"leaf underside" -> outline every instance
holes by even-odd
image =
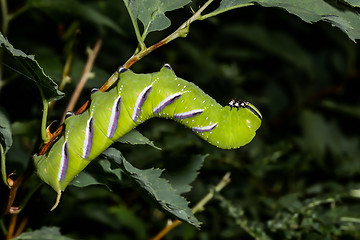
[[[242,7],[246,4],[258,4],[264,7],[276,7],[284,9],[288,12],[299,17],[305,22],[310,23],[321,21],[329,22],[334,26],[340,29],[347,34],[350,39],[355,42],[356,39],[360,39],[360,14],[352,7],[360,7],[360,2],[357,0],[344,0],[348,5],[338,3],[341,1],[337,1],[311,0],[299,0],[295,1],[283,0],[222,0],[218,8],[213,13],[219,13],[236,8]]]
[[[57,84],[47,75],[45,73],[43,69],[35,59],[33,55],[27,55],[22,51],[13,47],[5,37],[0,33],[0,46],[2,47],[19,62],[20,65],[23,69],[25,75],[33,80],[37,85],[44,96],[48,101],[54,101],[59,99],[63,97],[65,94],[58,90]]]
[[[199,227],[200,224],[193,214],[191,210],[188,206],[186,199],[179,195],[175,188],[165,179],[160,177],[163,171],[159,169],[151,169],[141,170],[136,168],[126,161],[119,151],[113,148],[109,148],[102,154],[108,159],[114,162],[122,170],[124,174],[128,176],[132,183],[139,189],[143,196],[164,212],[172,216],[195,226]]]

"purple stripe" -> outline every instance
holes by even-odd
[[[61,181],[65,179],[66,174],[68,166],[69,157],[68,148],[67,142],[65,141],[62,147],[61,155],[60,164],[58,175],[58,180]]]
[[[107,136],[108,138],[112,138],[117,128],[119,116],[120,116],[121,104],[122,100],[120,96],[115,100],[113,107],[112,106],[112,111],[108,127]]]
[[[199,127],[192,127],[192,130],[198,133],[206,132],[208,131],[212,131],[217,125],[217,123],[207,126]]]
[[[174,118],[179,119],[183,119],[193,117],[198,115],[202,113],[203,113],[204,109],[194,109],[196,110],[192,110],[187,112],[177,113],[179,114],[174,114]]]
[[[140,94],[139,94],[135,103],[134,109],[132,117],[133,121],[136,122],[140,114],[141,108],[147,98],[148,94],[150,93],[152,89],[152,85],[148,85],[150,86],[145,87]]]
[[[93,135],[93,119],[91,116],[87,122],[87,124],[85,132],[85,136],[83,146],[83,153],[82,158],[86,159],[88,158],[92,147]]]
[[[171,104],[182,96],[182,93],[177,93],[173,94],[167,97],[162,101],[153,109],[153,113],[156,114],[162,111],[166,106]]]

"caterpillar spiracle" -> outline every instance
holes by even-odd
[[[242,101],[232,100],[228,106],[223,107],[194,84],[177,77],[169,65],[165,64],[159,72],[148,74],[138,74],[121,67],[117,72],[119,80],[117,86],[107,92],[96,91],[91,94],[91,105],[86,111],[79,115],[74,115],[66,118],[64,134],[56,141],[48,152],[43,155],[33,157],[37,172],[40,178],[54,189],[58,195],[56,206],[59,201],[61,194],[72,180],[94,159],[118,139],[146,120],[155,117],[170,118],[184,125],[211,144],[223,149],[229,149],[238,148],[248,143],[254,138],[256,130],[260,127],[262,118],[261,114],[252,104]]]

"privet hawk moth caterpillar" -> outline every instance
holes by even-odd
[[[260,127],[262,117],[260,113],[252,104],[242,101],[232,100],[228,106],[223,107],[194,84],[177,77],[167,63],[159,72],[148,74],[137,74],[124,68],[119,68],[118,73],[119,80],[117,86],[107,92],[96,91],[91,94],[91,105],[86,111],[79,115],[66,117],[64,133],[44,155],[34,156],[34,160],[37,172],[41,179],[52,187],[58,194],[57,202],[53,208],[55,208],[60,199],[61,193],[74,178],[95,158],[115,141],[143,122],[154,117],[170,118],[188,127],[206,141],[220,148],[227,149],[238,148],[250,142],[255,135],[256,130]]]

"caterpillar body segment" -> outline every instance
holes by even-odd
[[[170,67],[166,64],[159,72],[148,74],[136,74],[129,70],[122,69],[118,72],[119,80],[118,85],[107,92],[94,91],[91,96],[91,105],[83,114],[66,118],[64,134],[58,139],[46,154],[39,156],[33,156],[38,175],[59,194],[54,209],[58,204],[61,194],[72,180],[95,158],[115,141],[143,122],[153,117],[170,118],[184,125],[210,143],[220,148],[227,149],[238,148],[250,142],[255,135],[256,130],[260,127],[262,117],[260,113],[252,104],[242,101],[232,100],[228,106],[223,107],[194,84],[177,77]]]

